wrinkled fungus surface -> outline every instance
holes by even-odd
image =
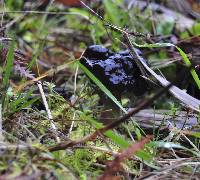
[[[83,65],[87,67],[101,82],[112,92],[121,94],[124,92],[133,92],[133,94],[137,95],[141,95],[145,92],[147,88],[147,84],[143,78],[141,77],[141,73],[139,69],[129,53],[129,51],[113,52],[103,46],[99,45],[93,45],[88,47],[83,55],[83,57],[80,61]]]

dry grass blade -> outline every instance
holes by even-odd
[[[159,109],[160,110],[148,109],[144,109],[146,110],[142,110],[138,113],[134,115],[134,117],[139,124],[143,127],[150,128],[152,128],[152,126],[159,127],[160,127],[161,124],[163,124],[163,127],[167,127],[171,124],[175,124],[176,126],[176,128],[181,129],[184,127],[185,128],[189,128],[197,124],[198,124],[198,118],[192,114],[188,114],[188,112],[184,111],[169,112],[169,110],[165,110]]]
[[[182,102],[188,107],[198,112],[200,112],[200,100],[197,99],[191,96],[184,91],[174,85],[170,87],[169,92],[176,98]],[[129,48],[134,51],[135,57],[136,55],[137,60],[139,60],[140,64],[140,66],[142,66],[158,81],[163,87],[167,87],[170,83],[170,82],[166,80],[166,79],[161,76],[156,74],[142,59],[137,52],[137,51],[134,50],[135,49],[132,44],[130,40],[129,39],[129,35],[127,34],[125,34],[125,36],[127,39],[129,43]]]
[[[198,112],[200,112],[200,108],[199,110],[200,104],[200,100],[197,99],[191,96],[184,91],[177,87],[173,85],[169,90],[172,95],[176,98],[182,102],[187,106],[192,109]],[[164,78],[159,75],[158,75],[144,63],[141,61],[144,66],[148,72],[152,75],[159,81],[161,85],[165,87],[169,84],[171,83]]]

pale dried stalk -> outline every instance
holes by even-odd
[[[54,123],[53,118],[53,117],[49,108],[45,95],[45,93],[44,93],[42,85],[40,81],[37,82],[38,89],[39,87],[40,94],[42,98],[43,103],[45,107],[45,109],[47,113],[48,118],[50,122],[51,127],[56,133],[57,129],[57,128]],[[58,136],[56,136],[58,142],[60,142],[60,140]]]

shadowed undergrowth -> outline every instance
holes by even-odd
[[[109,179],[116,178],[120,179],[145,178],[198,178],[200,173],[199,164],[200,153],[199,148],[199,90],[200,84],[198,62],[196,62],[199,39],[199,23],[193,19],[194,25],[186,29],[178,29],[174,20],[165,21],[159,17],[159,13],[167,16],[166,12],[159,12],[149,6],[140,10],[140,5],[131,7],[119,0],[115,2],[111,0],[87,3],[88,7],[80,4],[75,4],[66,6],[60,1],[48,4],[41,4],[37,2],[28,2],[9,0],[0,6],[2,19],[1,21],[0,78],[1,83],[0,88],[0,178],[5,179],[31,179],[86,179],[90,178]],[[147,92],[142,96],[136,97],[130,92],[124,91],[121,99],[117,97],[115,92],[111,92],[89,69],[79,62],[86,47],[92,44],[101,44],[117,52],[128,48],[134,58],[145,70],[148,76],[143,79],[150,84]],[[143,57],[148,61],[147,65],[139,60]],[[117,108],[117,115],[108,112],[114,112],[114,108]],[[103,114],[107,114],[103,122],[101,120]],[[140,48],[141,54],[138,54],[136,48]],[[187,42],[187,47],[183,45]]]

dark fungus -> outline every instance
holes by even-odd
[[[86,50],[83,55],[83,56],[80,61],[83,65],[87,68],[106,86],[112,93],[122,95],[122,93],[133,93],[134,95],[139,96],[145,93],[147,89],[147,82],[141,77],[141,73],[135,62],[131,55],[130,55],[128,50],[124,51],[117,52],[115,53],[101,45],[90,45]]]

